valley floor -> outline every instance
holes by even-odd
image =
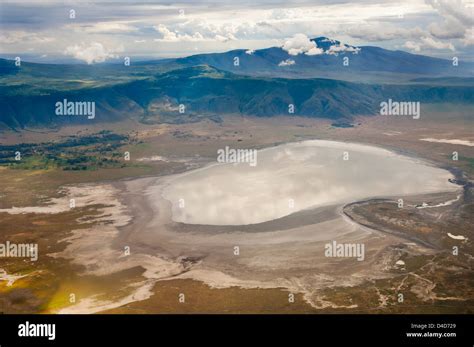
[[[5,313],[58,312],[155,313],[468,313],[474,312],[474,275],[473,268],[474,208],[472,180],[474,176],[474,147],[458,141],[427,141],[422,139],[474,141],[469,109],[453,114],[446,108],[432,107],[421,120],[384,117],[358,117],[353,128],[334,128],[329,121],[294,117],[254,118],[227,116],[221,124],[206,120],[198,123],[174,125],[111,124],[106,127],[114,133],[127,135],[131,140],[121,144],[120,151],[129,151],[132,159],[122,167],[113,166],[83,171],[64,171],[56,167],[14,169],[0,166],[0,242],[39,243],[40,258],[35,263],[17,258],[0,258],[0,280],[0,311]],[[237,282],[219,286],[230,279],[223,277],[210,278],[213,274],[201,272],[201,282],[188,274],[206,255],[166,252],[165,243],[151,242],[143,229],[149,224],[148,216],[158,213],[143,201],[145,188],[156,178],[200,167],[215,159],[216,151],[228,145],[237,148],[260,148],[309,139],[324,139],[377,145],[409,156],[422,158],[451,171],[462,188],[461,194],[438,194],[406,197],[406,208],[400,210],[393,201],[375,199],[347,205],[340,212],[363,228],[375,231],[380,237],[372,246],[373,252],[380,250],[359,274],[349,271],[340,274],[340,282],[325,282],[309,295],[303,291],[293,291],[287,283],[265,287],[258,283],[253,286]],[[57,140],[77,133],[80,128],[70,127],[55,132],[41,131],[4,134],[0,145]],[[311,225],[316,220],[331,218],[333,211],[322,209],[283,220],[286,226]],[[92,134],[104,129],[90,127],[80,135]],[[68,208],[70,196],[76,196],[76,208]],[[375,269],[382,271],[385,276],[368,276]],[[180,235],[193,232],[183,225]],[[458,160],[452,160],[453,152],[458,152]],[[453,255],[453,247],[458,247],[458,255]]]

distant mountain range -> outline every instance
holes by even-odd
[[[387,50],[379,47],[367,46],[355,47],[324,37],[319,37],[311,40],[325,53],[314,55],[303,54],[291,55],[280,47],[274,47],[252,51],[248,50],[235,50],[223,53],[201,54],[173,60],[176,62],[188,66],[203,64],[209,65],[219,69],[239,74],[258,76],[298,78],[325,78],[354,81],[383,83],[390,82],[405,82],[418,77],[441,77],[445,76],[468,77],[474,77],[474,63],[460,61],[456,67],[452,61],[399,51]],[[239,57],[239,66],[234,65],[234,57]],[[279,65],[287,60],[291,60],[291,64]],[[344,58],[348,58],[348,65],[344,66]]]
[[[59,126],[66,123],[111,122],[133,117],[145,123],[164,122],[186,122],[208,117],[218,121],[222,115],[233,114],[266,117],[288,114],[289,103],[294,105],[294,115],[335,119],[348,122],[355,115],[378,115],[380,102],[390,99],[402,101],[418,101],[422,103],[474,103],[472,66],[462,61],[456,68],[450,61],[397,51],[390,51],[375,47],[353,47],[325,38],[316,38],[315,43],[323,51],[316,55],[292,55],[280,48],[271,48],[253,51],[239,50],[222,53],[199,55],[183,58],[138,63],[126,66],[116,64],[80,65],[65,65],[24,63],[18,68],[13,61],[0,59],[0,126],[16,129],[35,126]],[[96,118],[92,120],[78,116],[59,116],[55,114],[55,103],[65,99],[72,101],[94,101],[96,105]],[[349,57],[349,67],[342,64],[344,56]],[[179,112],[179,104],[186,106],[183,114]],[[239,57],[239,66],[234,65],[235,57]],[[289,60],[295,63],[280,64]]]

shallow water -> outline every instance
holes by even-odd
[[[247,163],[235,164],[231,163],[215,164],[177,176],[170,180],[163,192],[163,197],[172,203],[172,216],[174,221],[192,224],[225,225],[242,225],[260,223],[283,217],[301,210],[329,205],[346,203],[376,197],[401,197],[409,195],[453,191],[459,188],[447,181],[453,177],[448,171],[430,165],[422,161],[400,155],[390,151],[376,147],[357,144],[318,140],[287,144],[258,151],[257,165],[253,167]],[[344,160],[344,152],[348,152],[348,160]]]

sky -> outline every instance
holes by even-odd
[[[210,2],[189,0],[178,3],[167,1],[143,1],[137,2],[120,0],[110,1],[8,1],[0,0],[0,56],[10,58],[19,56],[26,60],[40,62],[77,62],[91,64],[117,60],[127,56],[132,59],[139,60],[184,56],[208,52],[220,52],[238,48],[257,49],[298,43],[307,44],[302,37],[310,38],[324,36],[357,46],[369,45],[450,59],[455,56],[465,60],[474,60],[474,0],[405,0],[398,1],[376,0],[347,1],[311,0],[273,0],[233,1],[223,0]]]

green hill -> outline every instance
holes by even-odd
[[[423,80],[413,84],[390,85],[386,84],[366,84],[327,79],[294,79],[246,76],[235,74],[204,65],[181,68],[164,64],[145,64],[132,68],[119,65],[75,66],[61,65],[61,69],[41,64],[28,64],[15,71],[2,74],[0,92],[0,122],[11,128],[22,128],[26,126],[46,126],[76,123],[120,121],[125,118],[136,118],[144,122],[174,122],[233,114],[266,117],[288,114],[289,104],[294,104],[294,115],[348,120],[355,115],[378,115],[380,102],[390,99],[402,101],[418,101],[422,103],[474,103],[474,96],[471,86],[455,85],[425,84]],[[96,116],[92,121],[82,116],[56,116],[55,103],[65,99],[69,101],[95,102]],[[185,105],[185,113],[179,113],[179,104]],[[2,61],[3,66],[13,61]]]

